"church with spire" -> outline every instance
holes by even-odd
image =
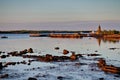
[[[100,35],[98,34],[102,34],[101,27],[99,24],[97,31],[96,30],[96,34]]]

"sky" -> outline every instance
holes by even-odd
[[[0,0],[0,23],[26,23],[49,22],[57,22],[74,21],[98,21],[115,20],[120,20],[120,0]]]

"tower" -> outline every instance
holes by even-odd
[[[98,29],[96,33],[97,34],[101,34],[101,26],[99,24]]]

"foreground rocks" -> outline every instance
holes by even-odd
[[[52,56],[51,54],[47,54],[44,56],[43,54],[43,56],[29,55],[23,55],[23,58],[33,58],[39,61],[48,62],[54,62],[52,61],[57,62],[61,62],[69,60],[71,61],[72,60],[76,60],[77,58],[76,56],[76,59],[73,59],[73,57],[65,56]]]
[[[29,53],[33,53],[33,49],[31,48],[30,48],[26,51]]]
[[[38,80],[36,78],[30,77],[29,76],[28,80]]]
[[[19,52],[18,51],[14,51],[7,54],[9,55],[16,56],[21,56],[27,53],[34,53],[32,48],[28,48],[30,49],[25,49]]]
[[[0,62],[0,71],[3,67],[2,62]]]
[[[74,52],[73,52],[71,56],[70,57],[71,60],[73,61],[77,59],[77,57]]]
[[[93,75],[93,74],[89,73],[91,74],[84,74],[84,72],[88,70],[94,72],[92,71],[96,72],[94,73],[102,71],[103,69],[103,71],[108,72],[108,71],[109,70],[105,71],[106,67],[104,70],[104,67],[106,66],[111,69],[112,70],[114,70],[107,66],[111,66],[109,65],[107,65],[105,60],[99,57],[95,57],[98,56],[100,56],[100,54],[78,54],[73,51],[69,51],[69,53],[66,53],[68,54],[70,53],[72,55],[67,56],[69,55],[65,55],[61,54],[64,56],[55,56],[51,54],[42,55],[42,54],[35,55],[34,53],[32,54],[25,54],[28,53],[28,49],[26,49],[20,52],[16,51],[15,51],[10,54],[9,53],[10,57],[12,56],[17,57],[15,56],[26,58],[28,58],[24,60],[26,61],[21,61],[21,60],[17,62],[8,62],[10,61],[6,62],[0,63],[1,72],[5,71],[3,70],[8,68],[5,67],[8,67],[9,69],[9,65],[13,67],[13,68],[17,66],[19,66],[19,69],[21,69],[21,65],[17,65],[20,64],[22,64],[29,67],[30,64],[30,68],[28,68],[22,70],[27,72],[27,74],[21,75],[21,73],[14,72],[16,73],[14,74],[13,75],[14,71],[9,73],[9,70],[8,73],[10,74],[5,74],[8,72],[6,72],[1,75],[0,74],[0,79],[4,78],[7,79],[11,78],[15,79],[16,77],[20,78],[18,77],[23,77],[27,75],[28,74],[33,74],[32,76],[34,77],[28,76],[24,78],[27,80],[35,80],[39,79],[43,80],[44,79],[48,80],[52,76],[54,80],[55,79],[60,80],[77,79],[73,77],[75,76],[73,75],[72,77],[72,75],[70,76],[58,75],[54,75],[50,74],[54,71],[60,70],[61,73],[62,71],[64,75],[64,71],[66,75],[68,75],[73,72],[74,75],[74,73],[74,72],[76,73],[75,75],[79,76],[89,75],[86,77],[89,77]],[[37,61],[37,63],[42,62],[46,64],[46,62],[51,64],[56,64],[54,65],[56,66],[52,65],[46,67],[46,66],[41,67],[41,63],[36,66],[36,63]],[[94,76],[96,77],[93,76],[95,80],[104,80],[107,78],[103,76],[102,77],[98,77]],[[85,69],[80,67],[83,66],[83,67],[85,66],[89,68]],[[36,72],[37,71],[40,73],[36,75],[36,73],[32,73],[32,72]],[[42,73],[41,69],[42,70],[46,71],[46,73]],[[98,62],[99,69],[97,66],[97,60]],[[33,62],[31,61],[36,61],[35,64],[33,63],[35,62],[31,63]],[[31,69],[31,65],[33,66]],[[32,51],[31,48],[30,51]],[[117,73],[113,74],[116,75],[116,74]],[[58,66],[55,65],[57,64]],[[114,67],[116,68],[115,65]],[[117,69],[119,70],[118,67]],[[71,71],[70,73],[68,72]],[[18,74],[20,75],[15,75]],[[90,60],[90,64],[89,62]],[[31,59],[28,59],[29,58]],[[58,72],[59,74],[59,71]],[[80,72],[80,75],[79,74]]]
[[[6,74],[2,74],[4,75],[0,75],[0,78],[6,78],[10,75]]]
[[[68,54],[70,52],[68,50],[64,49],[63,52],[63,54]]]
[[[112,65],[107,65],[105,60],[101,59],[98,61],[98,65],[100,69],[106,72],[108,72],[116,74],[120,74],[120,67],[116,67]]]

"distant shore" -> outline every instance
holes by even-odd
[[[93,31],[68,31],[54,30],[38,30],[40,31],[34,30],[14,30],[12,31],[0,31],[0,34],[7,33],[5,34],[9,33],[7,34],[14,34],[12,33],[19,34],[32,33],[79,33],[83,32],[84,33],[89,33]]]

